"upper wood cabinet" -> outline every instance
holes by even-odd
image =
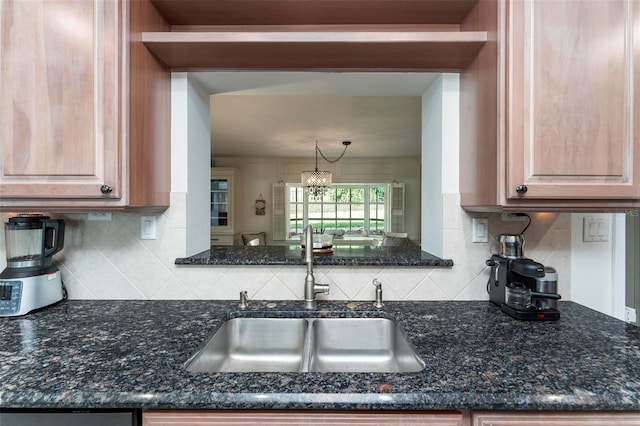
[[[169,181],[169,71],[146,57],[139,37],[130,37],[129,21],[133,29],[164,28],[161,17],[157,18],[161,25],[153,24],[153,7],[148,4],[145,12],[144,1],[127,2],[118,0],[62,1],[21,1],[7,0],[0,4],[1,29],[0,38],[0,210],[44,210],[121,209],[127,207],[168,207]]]
[[[2,198],[43,198],[59,197],[80,198],[121,198],[123,193],[121,173],[123,129],[121,113],[122,87],[120,76],[122,34],[120,30],[121,4],[117,2],[81,1],[8,1],[2,3],[2,71],[0,75],[0,148],[2,153],[0,191]],[[111,188],[100,191],[103,184]]]
[[[638,16],[640,8],[636,2],[616,0],[598,1],[547,0],[542,2],[513,1],[509,3],[507,26],[507,162],[507,199],[556,198],[561,199],[640,198],[640,155],[634,155],[634,136],[639,149],[640,143],[634,127],[640,125],[632,116],[638,96],[637,79],[640,44],[634,43],[633,36],[640,28],[640,21],[633,31],[634,15]]]
[[[488,73],[496,90],[495,121],[473,121],[471,128],[461,131],[462,165],[469,159],[467,149],[475,155],[472,168],[461,167],[462,205],[471,209],[498,206],[514,210],[543,209],[601,209],[629,208],[640,200],[640,138],[638,132],[640,96],[640,7],[633,1],[548,0],[544,1],[514,1],[498,2],[498,18],[495,24],[497,67],[487,62],[462,74],[461,93],[461,115],[479,116],[478,108],[486,108],[488,100],[478,98],[473,85],[482,73]]]

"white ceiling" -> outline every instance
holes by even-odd
[[[342,140],[353,141],[346,154],[350,157],[399,157],[420,155],[421,133],[421,96],[435,80],[439,74],[431,73],[338,73],[304,72],[203,72],[193,73],[194,78],[211,94],[212,156],[291,157],[313,157],[316,139],[324,154],[331,159],[336,157],[343,151]]]

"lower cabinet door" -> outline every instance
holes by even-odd
[[[640,414],[607,412],[587,412],[541,413],[509,413],[487,412],[485,413],[473,413],[472,418],[472,425],[475,426],[640,426]]]
[[[411,413],[365,412],[305,412],[301,411],[261,412],[192,411],[145,411],[143,415],[143,426],[212,426],[233,424],[234,426],[277,425],[334,426],[356,425],[405,426],[464,426],[462,413],[423,413],[419,412]]]

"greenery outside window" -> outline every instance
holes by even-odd
[[[320,232],[336,232],[345,236],[365,236],[382,235],[389,221],[389,207],[388,202],[389,184],[335,184],[330,187],[323,196],[317,199],[308,195],[300,184],[287,184],[286,196],[287,234],[287,239],[295,239],[304,234],[305,227],[310,224]]]

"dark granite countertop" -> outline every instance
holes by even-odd
[[[420,373],[203,373],[193,374],[182,369],[185,361],[231,312],[231,316],[254,315],[289,316],[298,314],[328,316],[379,316],[381,312],[371,310],[371,303],[320,302],[318,311],[303,311],[301,301],[275,302],[271,309],[265,302],[251,301],[248,311],[237,311],[235,301],[67,301],[24,317],[0,319],[0,408],[87,408],[262,409],[387,409],[424,410],[472,409],[549,410],[640,410],[640,329],[570,302],[560,302],[562,317],[558,322],[520,322],[507,316],[488,302],[387,302],[383,313],[398,320],[428,366]]]
[[[337,245],[332,248],[333,254],[315,254],[314,259],[314,264],[319,265],[372,266],[411,266],[416,267],[453,266],[453,261],[449,259],[443,259],[421,250],[419,246],[413,245],[401,247],[379,247],[356,245]],[[300,246],[293,245],[289,246],[213,246],[208,250],[190,257],[176,259],[175,264],[180,265],[305,265],[304,256]]]

